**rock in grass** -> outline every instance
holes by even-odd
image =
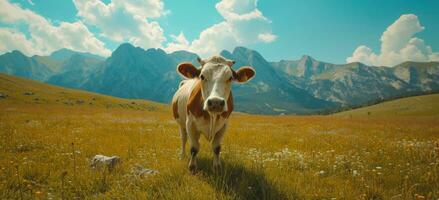
[[[142,167],[144,166],[139,165],[135,165],[135,167],[133,167],[132,172],[134,175],[138,176],[143,177],[147,175],[152,175],[160,173],[156,170],[149,169]]]
[[[103,167],[105,167],[109,169],[109,171],[112,171],[115,167],[121,163],[121,161],[120,157],[116,156],[112,156],[110,157],[102,155],[96,155],[91,159],[91,163],[90,166],[94,169],[99,169]]]
[[[0,94],[0,99],[4,99],[8,97],[8,95],[1,93]]]

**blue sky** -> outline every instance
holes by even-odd
[[[143,48],[156,47],[163,48],[169,51],[184,49],[206,56],[217,53],[222,49],[232,50],[234,46],[245,46],[259,51],[266,59],[276,61],[282,59],[297,59],[306,54],[327,62],[342,63],[349,61],[358,61],[376,65],[391,65],[408,59],[412,60],[427,61],[439,59],[439,13],[439,0],[389,0],[383,1],[367,0],[363,1],[343,0],[312,0],[308,1],[278,0],[226,0],[222,1],[200,0],[170,1],[147,0],[140,4],[134,0],[119,1],[115,0],[73,0],[32,0],[0,0],[3,4],[14,5],[13,9],[1,9],[0,16],[0,41],[4,43],[0,48],[2,52],[18,48],[28,54],[47,54],[57,48],[63,46],[80,51],[89,51],[106,56],[122,42],[130,42]],[[27,10],[43,18],[48,22],[37,21],[32,14],[29,18],[13,16]],[[389,27],[388,42],[379,41]],[[48,33],[35,32],[36,27],[46,27]],[[382,46],[394,46],[383,52]],[[98,8],[108,9],[99,13]],[[101,2],[98,6],[89,2]],[[54,34],[65,35],[53,38]],[[20,11],[7,12],[16,9]]]

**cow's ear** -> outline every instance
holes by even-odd
[[[231,60],[226,60],[226,64],[230,67],[232,67],[235,63],[235,61]]]
[[[197,57],[197,60],[201,66],[205,66],[204,65],[206,62],[199,57]]]
[[[192,63],[188,62],[182,62],[184,63],[180,63],[177,67],[177,71],[182,75],[187,78],[191,79],[192,78],[198,77],[200,73],[200,70],[195,67]]]
[[[255,71],[252,67],[246,66],[244,67],[242,67],[235,72],[234,74],[234,78],[237,82],[242,83],[244,83],[248,81],[254,77],[255,75]]]

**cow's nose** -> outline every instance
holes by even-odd
[[[225,104],[225,103],[224,99],[220,98],[211,98],[207,100],[207,103],[208,111],[215,112],[222,112],[224,108]]]

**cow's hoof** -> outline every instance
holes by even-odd
[[[189,171],[192,175],[196,174],[197,168],[197,166],[195,165],[189,165]]]

